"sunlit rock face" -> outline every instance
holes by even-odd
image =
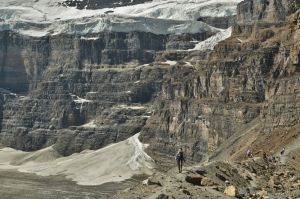
[[[257,22],[257,21],[269,23],[275,23],[284,22],[287,16],[288,16],[293,12],[296,10],[296,1],[292,0],[270,0],[272,1],[264,0],[263,1],[257,0],[246,0],[241,3],[238,7],[237,23],[242,24],[252,23],[252,24]]]
[[[232,135],[237,134],[241,135],[251,128],[255,128],[259,132],[267,132],[280,131],[285,132],[299,123],[299,77],[299,47],[299,12],[289,8],[294,2],[290,4],[284,2],[276,4],[272,1],[268,7],[264,1],[244,1],[238,5],[237,23],[233,27],[233,32],[231,37],[219,43],[209,55],[205,54],[190,55],[188,60],[193,60],[195,71],[185,77],[175,78],[163,85],[162,94],[156,105],[156,110],[143,129],[144,140],[152,143],[152,147],[153,156],[161,157],[161,154],[173,154],[181,146],[189,155],[192,160],[203,160],[206,154],[212,152]],[[275,15],[269,15],[275,10]],[[251,23],[247,21],[250,17]],[[266,17],[258,17],[260,15]]]

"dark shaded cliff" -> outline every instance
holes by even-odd
[[[0,132],[2,129],[2,123],[3,115],[3,111],[4,97],[2,93],[0,95]]]
[[[92,65],[107,64],[118,64],[128,62],[132,60],[136,60],[143,63],[152,61],[156,50],[161,50],[165,49],[165,45],[166,36],[143,33],[114,33],[104,32],[97,35],[90,35],[90,39],[85,37],[66,35],[52,36],[40,38],[28,37],[7,31],[3,31],[0,36],[1,44],[0,60],[1,66],[1,75],[0,86],[7,89],[17,92],[32,90],[36,88],[41,79],[43,79],[43,74],[47,69],[60,67],[65,68],[84,69],[88,70]]]
[[[168,49],[189,48],[195,46],[188,41],[205,39],[214,33],[206,32],[195,34],[171,35],[156,35],[151,33],[141,32],[120,33],[114,32],[104,32],[82,36],[76,35],[59,35],[40,37],[31,37],[8,31],[3,31],[0,35],[0,54],[1,72],[0,87],[9,90],[1,105],[1,131],[0,135],[2,143],[8,146],[24,150],[36,150],[56,143],[56,147],[62,154],[67,155],[87,149],[97,149],[111,143],[123,140],[140,131],[152,112],[152,103],[162,89],[162,82],[172,77],[173,73],[181,73],[167,63],[158,63],[154,62],[157,52]],[[186,70],[191,72],[190,67]]]
[[[182,49],[193,48],[195,44],[188,42],[195,40],[204,40],[213,34],[209,32],[195,34],[186,34],[181,36],[173,35],[156,35],[151,33],[141,32],[120,33],[112,32],[103,32],[96,34],[92,34],[84,36],[66,35],[61,35],[49,36],[38,38],[21,35],[8,31],[2,31],[0,34],[0,67],[1,71],[0,76],[0,87],[11,90],[14,92],[24,92],[35,89],[40,81],[44,78],[43,73],[59,67],[63,70],[68,68],[89,70],[94,68],[101,67],[100,65],[117,65],[135,61],[140,64],[154,62],[155,52],[170,49]]]

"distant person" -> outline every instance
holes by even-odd
[[[182,149],[183,148],[180,148],[177,153],[175,157],[178,167],[179,173],[183,172],[182,171],[183,163],[183,161],[185,161],[184,155]]]
[[[283,155],[285,151],[285,147],[283,147],[280,153],[282,157],[282,155]]]
[[[272,157],[272,161],[274,165],[275,164],[277,163],[277,160],[274,154]]]
[[[249,148],[246,153],[248,158],[252,158],[253,156],[252,152]]]
[[[271,155],[269,155],[268,158],[269,163],[272,163],[273,161],[273,156]]]
[[[227,188],[230,184],[231,183],[227,180],[225,180],[225,185]]]
[[[263,152],[263,158],[265,162],[268,162],[268,157],[266,153],[267,152]]]
[[[263,159],[264,161],[267,165],[268,168],[269,162],[268,157],[266,152],[263,152]]]

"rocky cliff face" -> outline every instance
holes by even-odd
[[[165,37],[148,34],[134,33],[125,34],[111,33],[102,33],[99,35],[93,35],[89,38],[78,37],[67,35],[56,36],[52,37],[34,38],[19,35],[5,30],[1,35],[1,63],[1,87],[7,88],[17,92],[35,89],[42,78],[43,72],[49,68],[57,68],[58,66],[62,68],[69,68],[80,69],[87,68],[87,71],[92,65],[107,64],[117,64],[137,60],[141,62],[148,62],[153,60],[154,50],[164,50]]]
[[[60,153],[66,155],[86,149],[97,149],[110,143],[119,141],[141,131],[143,140],[150,144],[149,152],[158,160],[174,153],[178,147],[183,147],[190,161],[200,161],[234,134],[247,129],[253,125],[259,125],[257,131],[270,132],[280,128],[290,128],[299,123],[299,11],[295,12],[293,1],[245,1],[238,5],[237,23],[234,24],[232,37],[218,44],[213,51],[205,52],[181,51],[194,47],[194,40],[204,40],[213,33],[158,35],[142,32],[131,32],[127,33],[105,32],[89,34],[83,36],[62,34],[35,38],[7,31],[0,32],[0,55],[1,73],[0,86],[19,94],[1,98],[0,107],[1,128],[0,138],[2,144],[24,150],[36,150],[53,144]],[[220,23],[218,18],[198,19],[215,24]],[[231,22],[229,17],[220,26],[227,27]]]
[[[295,11],[296,7],[296,1],[292,0],[262,0],[264,1],[258,0],[246,0],[241,3],[240,3],[238,7],[237,22],[239,24],[251,24],[259,22],[260,23],[277,23],[284,22],[287,16],[288,16],[293,12]]]
[[[204,40],[213,34],[209,32],[195,34],[186,34],[181,36],[173,35],[156,35],[151,33],[141,32],[120,33],[112,32],[104,32],[82,36],[67,35],[49,36],[38,38],[21,35],[8,31],[3,31],[0,35],[0,53],[1,73],[0,86],[7,89],[17,92],[24,92],[35,89],[40,81],[44,78],[43,74],[47,69],[51,70],[61,66],[61,70],[68,68],[72,68],[77,70],[89,70],[100,65],[111,65],[127,63],[133,61],[137,61],[137,63],[149,63],[154,61],[155,52],[167,49],[184,49],[193,48],[195,44],[189,42],[195,40]]]
[[[72,69],[60,71],[60,68],[52,69],[46,76],[34,92],[30,92],[29,96],[22,96],[7,98],[4,105],[1,138],[1,142],[9,146],[25,150],[35,150],[55,143],[58,150],[65,155],[80,151],[87,148],[94,149],[99,148],[113,142],[117,142],[126,138],[140,131],[152,111],[148,104],[157,94],[160,89],[163,76],[169,73],[170,68],[164,66],[158,67],[154,70],[150,67],[145,66],[140,68],[123,66],[112,68],[103,68],[87,70]]]
[[[2,129],[2,125],[3,113],[3,109],[4,99],[3,94],[0,94],[0,124],[1,122],[0,128],[0,132]]]
[[[226,17],[200,17],[196,20],[201,21],[202,21],[214,27],[221,28],[223,29],[231,27],[234,24],[235,20],[235,16],[230,16]]]
[[[2,39],[9,42],[3,43],[2,50],[3,58],[2,67],[4,71],[15,70],[11,73],[2,73],[4,77],[2,87],[18,93],[18,95],[8,93],[2,101],[3,109],[1,109],[1,143],[21,150],[36,150],[56,143],[56,149],[62,154],[67,155],[87,149],[98,149],[110,143],[123,140],[140,131],[152,113],[152,102],[158,95],[164,82],[175,74],[181,72],[168,62],[155,62],[151,64],[141,64],[145,62],[152,62],[157,51],[166,49],[165,45],[176,42],[164,36],[145,33],[101,33],[88,37],[77,37],[66,35],[38,38],[25,37],[14,33],[4,32]],[[11,77],[18,72],[19,77],[15,84],[10,84]],[[191,72],[191,66],[185,68],[187,73]],[[28,85],[23,90],[17,90],[24,85]],[[13,54],[13,50],[20,54]],[[191,36],[186,36],[191,40]]]
[[[67,0],[62,3],[61,4],[65,6],[69,6],[78,8],[79,9],[94,9],[109,8],[113,8],[123,6],[127,6],[145,3],[146,2],[153,1],[151,0]]]
[[[204,155],[213,151],[235,133],[244,133],[247,129],[258,125],[256,132],[271,132],[281,129],[288,129],[299,123],[299,52],[299,11],[292,15],[289,15],[295,11],[294,7],[290,7],[296,2],[276,1],[267,3],[263,1],[243,1],[238,7],[237,23],[233,27],[233,35],[228,39],[218,44],[212,53],[204,55],[190,55],[187,60],[192,60],[194,72],[182,78],[173,77],[170,81],[163,85],[162,94],[156,104],[157,108],[152,117],[148,120],[143,132],[144,139],[152,144],[148,152],[161,158],[161,154],[173,155],[178,147],[183,147],[190,159],[197,161],[204,159]]]
[[[164,61],[154,62],[157,52],[168,50],[191,48],[196,44],[189,41],[203,40],[212,35],[211,31],[197,34],[169,35],[160,35],[144,32],[131,32],[127,33],[113,32],[103,32],[81,36],[65,34],[41,37],[31,37],[8,31],[2,31],[0,37],[0,54],[1,72],[0,87],[8,90],[1,102],[1,143],[21,150],[36,150],[56,143],[56,148],[60,153],[67,155],[87,149],[98,149],[110,143],[123,140],[140,131],[152,112],[152,103],[162,89],[162,83],[171,77],[175,73],[179,73],[172,64]],[[191,72],[191,65],[185,71]]]

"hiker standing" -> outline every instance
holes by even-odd
[[[183,161],[185,161],[184,155],[182,149],[183,148],[180,148],[177,153],[175,157],[175,158],[177,162],[179,173],[183,172],[182,171]]]
[[[285,147],[283,147],[280,153],[282,157],[282,155],[283,155],[285,151]]]
[[[253,156],[252,152],[249,148],[246,153],[248,158],[252,158]]]
[[[282,160],[285,152],[285,148],[284,146],[280,152],[280,156],[278,156],[279,161],[278,159],[279,164],[280,163],[283,163]]]
[[[263,160],[266,162],[268,162],[268,158],[266,152],[263,152]]]
[[[269,165],[269,162],[268,157],[266,152],[263,152],[263,159],[266,164],[267,164],[266,167],[267,169]]]

